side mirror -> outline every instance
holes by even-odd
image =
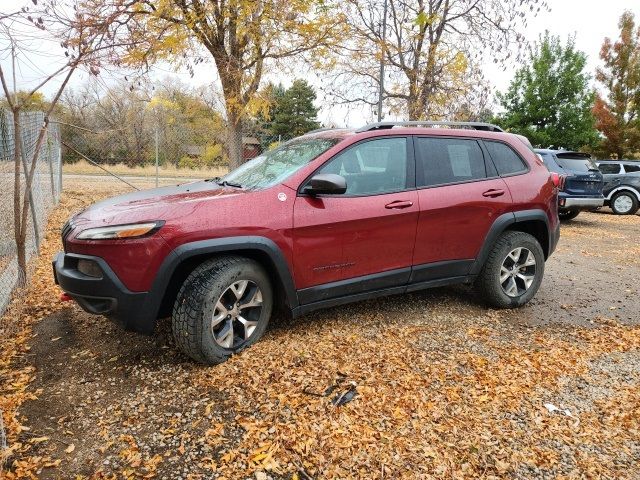
[[[313,176],[307,185],[304,189],[304,193],[312,195],[327,194],[345,194],[347,187],[346,179],[340,175],[334,174],[318,174]]]

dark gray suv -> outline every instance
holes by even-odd
[[[615,214],[622,215],[633,215],[638,211],[640,204],[640,161],[624,160],[597,160],[597,164],[604,177],[604,186],[603,193],[605,197],[605,205],[610,207]]]

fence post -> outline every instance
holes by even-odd
[[[155,127],[155,167],[156,179],[155,186],[158,187],[159,185],[159,144],[158,123],[156,118]]]
[[[35,238],[36,248],[39,252],[40,247],[40,243],[38,223],[36,213],[34,201],[32,193],[32,184],[29,189],[29,198],[30,208],[31,212]],[[24,173],[25,183],[27,182],[28,175],[28,171],[24,138],[24,125],[21,132],[20,138],[15,140],[21,142],[21,154]]]
[[[57,139],[57,153],[58,163],[57,161],[58,169],[58,196],[57,200],[59,201],[62,193],[63,187],[63,176],[62,153],[61,132],[58,126]]]
[[[51,188],[52,200],[55,204],[56,200],[56,195],[55,186],[54,173],[53,158],[52,160],[53,151],[50,140],[49,136],[49,132],[47,132],[47,153],[49,168]]]

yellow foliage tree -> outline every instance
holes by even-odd
[[[331,45],[339,39],[343,31],[344,21],[338,4],[324,0],[138,0],[128,9],[137,20],[139,28],[132,29],[132,36],[136,37],[136,45],[120,62],[131,64],[146,64],[155,60],[171,60],[184,64],[189,68],[204,61],[203,50],[213,60],[223,93],[227,124],[227,145],[230,167],[234,168],[242,163],[242,122],[247,115],[262,108],[257,92],[265,72],[275,64],[294,57],[298,60],[310,53]],[[97,10],[104,9],[104,0],[89,0]],[[109,0],[116,5],[132,0]]]

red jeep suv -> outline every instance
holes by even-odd
[[[529,302],[540,286],[547,257],[553,252],[559,237],[557,182],[524,139],[486,123],[427,122],[381,122],[357,130],[331,129],[316,131],[290,141],[250,161],[221,178],[132,193],[99,202],[71,218],[62,231],[64,250],[54,261],[55,282],[87,312],[109,316],[128,329],[151,334],[157,319],[171,315],[176,344],[190,357],[203,363],[216,364],[260,339],[276,304],[299,316],[314,310],[381,296],[458,283],[474,284],[482,300],[494,308],[514,308]]]

